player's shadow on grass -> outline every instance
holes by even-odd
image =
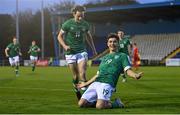
[[[3,86],[1,85],[9,83],[15,80],[16,78],[17,77],[14,77],[10,78],[0,78],[0,86]]]

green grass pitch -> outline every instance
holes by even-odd
[[[7,113],[11,114],[12,113],[36,114],[63,114],[61,113],[71,114],[75,113],[76,114],[130,114],[134,113],[139,114],[151,114],[155,113],[160,114],[180,114],[180,67],[141,67],[140,70],[144,72],[143,78],[138,81],[128,78],[128,82],[124,83],[121,82],[122,78],[120,77],[117,87],[117,92],[113,94],[112,99],[113,101],[115,97],[120,97],[125,104],[126,108],[122,109],[114,109],[98,110],[94,108],[79,108],[77,105],[77,100],[74,93],[72,89],[72,78],[71,73],[67,67],[38,67],[34,73],[32,72],[30,67],[20,67],[20,76],[15,78],[15,74],[12,67],[0,67],[0,113],[2,114]],[[97,72],[97,67],[88,67],[87,73],[88,79]]]

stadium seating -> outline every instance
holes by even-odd
[[[133,36],[132,41],[132,42],[136,42],[138,46],[142,61],[143,60],[161,60],[175,49],[180,47],[180,33],[175,33],[173,34],[151,34],[141,35],[137,35]]]

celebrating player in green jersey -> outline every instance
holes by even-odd
[[[116,87],[120,73],[126,72],[124,73],[126,73],[131,77],[137,80],[137,79],[141,78],[142,74],[143,73],[136,73],[131,70],[131,67],[128,59],[126,54],[124,53],[118,52],[118,36],[115,34],[109,34],[107,40],[108,38],[107,45],[108,46],[110,53],[103,57],[99,67],[99,69],[96,75],[88,81],[84,83],[78,84],[78,88],[80,88],[89,85],[88,89],[85,91],[80,100],[78,104],[79,104],[80,107],[94,107],[94,106],[99,109],[112,108],[122,108],[125,106],[124,105],[120,100],[119,98],[115,99],[115,100],[112,104],[110,101],[111,96]]]
[[[30,58],[32,67],[32,71],[35,71],[36,62],[38,59],[38,53],[40,52],[40,48],[36,45],[36,40],[35,42],[33,39],[32,44],[29,49],[28,53],[30,53]]]
[[[11,43],[6,47],[5,52],[6,57],[10,58],[9,59],[9,62],[12,67],[16,66],[15,67],[15,71],[17,77],[19,74],[18,75],[19,71],[19,55],[23,55],[22,54],[20,50],[20,45],[17,41],[16,37],[13,37],[13,43]]]
[[[84,82],[86,81],[86,77],[85,75],[88,57],[88,55],[86,49],[85,41],[87,40],[87,42],[90,46],[95,56],[97,54],[93,41],[92,36],[89,29],[90,29],[88,22],[87,22],[82,18],[84,18],[85,8],[81,6],[76,6],[72,11],[74,18],[68,20],[63,24],[58,36],[59,43],[61,44],[64,49],[66,54],[65,57],[69,67],[73,74],[73,85],[75,89],[76,94],[79,100],[81,96],[80,90],[79,92],[76,87],[76,83],[77,85],[79,81]],[[65,34],[65,39],[64,37]]]
[[[118,31],[117,34],[119,38],[119,52],[121,52],[127,54],[128,56],[129,61],[131,62],[130,60],[131,58],[130,59],[131,54],[131,50],[132,52],[131,47],[131,43],[129,39],[129,38],[124,36],[124,32],[122,31]],[[121,75],[123,78],[122,82],[126,82],[127,80],[125,74],[122,73]]]

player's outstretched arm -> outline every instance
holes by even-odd
[[[97,53],[94,43],[92,36],[89,30],[87,33],[87,35],[86,40],[88,44],[91,48],[93,52],[94,55],[97,55]]]
[[[19,56],[22,56],[21,50],[20,48],[18,52]]]
[[[127,75],[137,80],[141,78],[143,76],[143,72],[136,73],[134,72],[130,69],[129,69],[125,72],[127,72]]]
[[[91,78],[91,79],[86,82],[78,84],[77,85],[78,88],[81,88],[89,85],[95,81],[98,75],[96,73],[96,75]]]
[[[31,51],[31,50],[30,48],[28,51],[28,55]]]
[[[22,56],[22,54],[23,53],[19,52],[19,55]]]
[[[34,50],[34,52],[40,52],[40,48],[36,49],[38,50]]]

